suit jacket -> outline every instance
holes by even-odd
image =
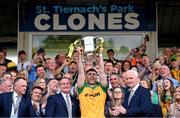
[[[11,113],[12,106],[13,100],[13,92],[7,92],[9,93],[4,93],[0,94],[0,117],[10,117]],[[26,101],[26,97],[24,96],[22,96],[18,112],[18,117],[26,117],[27,112],[26,111],[27,106]]]
[[[140,86],[136,89],[136,90],[133,96],[132,97],[130,102],[128,106],[128,97],[129,99],[130,92],[128,92],[125,96],[125,100],[123,106],[125,107],[126,111],[126,112],[125,116],[128,117],[147,117],[152,116],[153,112],[153,106],[151,102],[151,96],[149,90],[146,89]]]
[[[54,95],[53,95],[48,98],[48,101],[46,107],[45,113],[45,117],[68,117],[68,112],[66,103],[61,93],[58,94]],[[72,111],[72,117],[80,117],[79,101],[78,101],[74,98],[71,95]]]
[[[34,108],[30,97],[28,97],[27,102],[27,114],[28,112],[27,116],[30,117],[43,117],[43,113],[41,108],[41,104],[39,104],[39,112],[37,112]]]
[[[150,116],[155,117],[161,117],[162,118],[163,117],[162,110],[161,106],[158,104],[153,104],[153,110],[154,110],[152,115]]]

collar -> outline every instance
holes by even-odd
[[[13,99],[14,97],[16,100],[16,96],[18,96],[23,97],[20,95],[18,95],[14,90],[13,95]]]
[[[140,85],[139,83],[130,90],[134,92],[135,92]]]
[[[67,94],[63,93],[61,90],[61,93],[65,99],[66,97],[66,95],[68,95],[70,98],[70,94]]]
[[[40,103],[38,101],[37,106],[36,105],[35,103],[32,99],[31,101],[32,105],[34,105],[36,106],[32,106],[36,108],[37,109],[33,109],[35,110],[37,111],[35,112],[40,111]]]
[[[13,95],[13,103],[15,104],[17,99],[17,95],[18,97],[19,95],[21,100],[22,96],[17,94],[14,90]]]
[[[32,99],[31,102],[33,105],[35,103]],[[38,101],[38,106],[40,104]]]

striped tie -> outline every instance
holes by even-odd
[[[68,113],[68,117],[71,118],[72,118],[72,111],[70,102],[69,97],[67,94],[66,96],[67,107]]]

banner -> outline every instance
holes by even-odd
[[[105,31],[156,31],[156,9],[155,4],[150,6],[151,7],[144,7],[133,4],[121,4],[99,5],[85,5],[79,6],[56,4],[51,5],[43,4],[38,5],[28,4],[24,4],[24,5],[20,7],[19,24],[19,31],[22,32],[45,32],[52,32],[69,31],[73,32],[74,31],[90,31],[94,32]]]

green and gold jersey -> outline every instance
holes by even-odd
[[[84,84],[82,88],[78,88],[79,100],[80,100],[81,116],[83,118],[102,118],[106,117],[104,115],[105,103],[106,97],[106,93],[108,86],[107,87],[103,87],[100,83],[96,83],[94,87],[90,87],[89,84],[85,83]]]

